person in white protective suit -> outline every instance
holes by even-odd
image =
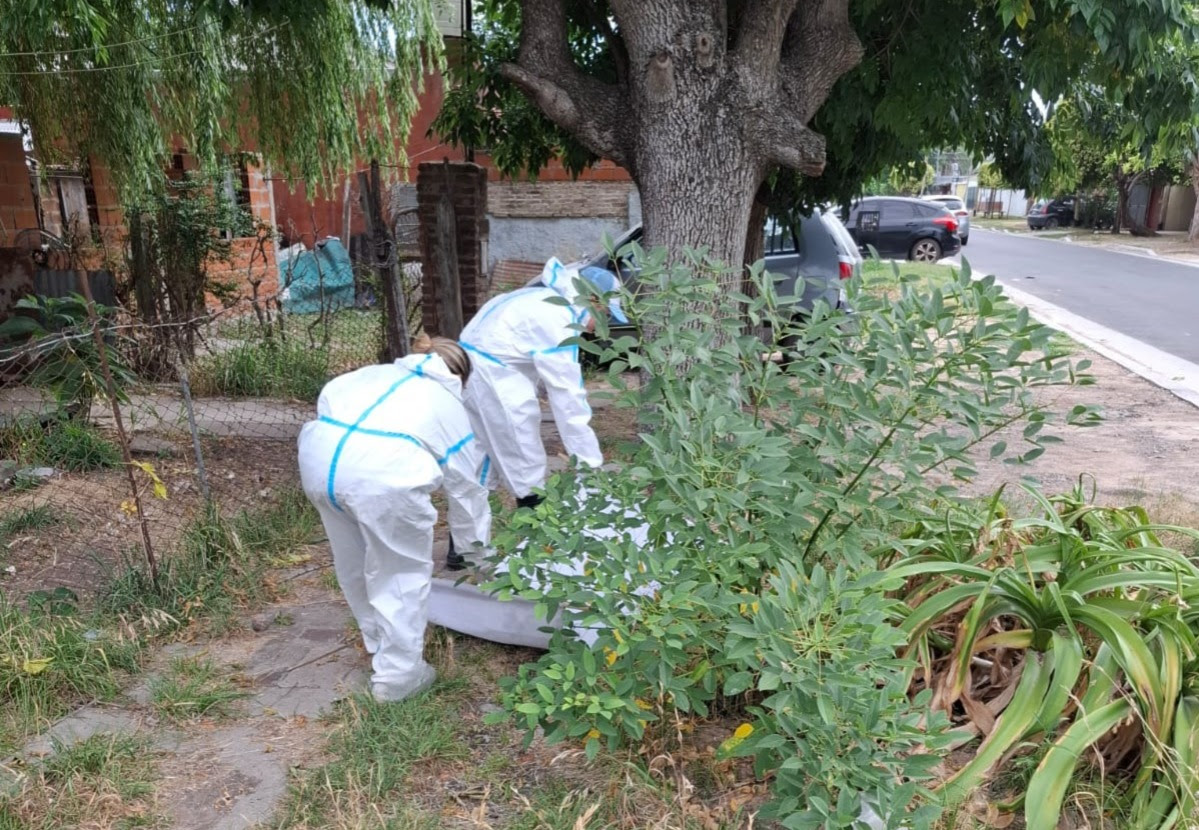
[[[489,542],[491,516],[485,480],[484,459],[462,402],[463,389],[471,375],[471,360],[454,340],[425,338],[414,353],[391,364],[366,367],[330,380],[319,395],[317,420],[305,424],[299,438],[299,461],[304,491],[319,513],[332,549],[337,579],[361,631],[365,649],[372,654],[372,694],[380,701],[400,700],[430,687],[436,671],[422,659],[432,569],[433,530],[437,517],[430,493],[442,487],[447,495],[449,528],[458,550],[467,551]]]
[[[523,288],[497,296],[484,305],[462,331],[459,343],[471,354],[474,373],[464,399],[475,430],[503,482],[523,508],[537,505],[541,498],[533,492],[545,486],[547,457],[541,437],[541,412],[536,389],[539,380],[545,387],[555,422],[567,453],[596,468],[604,463],[598,441],[590,425],[591,411],[584,386],[577,346],[562,343],[579,334],[578,327],[591,332],[595,325],[587,306],[588,295],[604,296],[619,289],[620,279],[608,270],[591,267],[578,272],[551,258],[539,277]],[[609,314],[619,323],[628,323],[617,297],[608,301]],[[464,566],[453,548],[446,562],[452,569]],[[556,296],[566,299],[569,305],[551,302]]]

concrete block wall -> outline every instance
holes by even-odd
[[[488,193],[490,228],[488,271],[493,271],[499,263],[508,261],[543,262],[554,255],[566,263],[598,250],[605,234],[614,238],[641,221],[640,202],[635,186],[629,181],[551,182],[515,182],[491,183]]]
[[[464,325],[487,300],[487,259],[489,224],[486,212],[488,196],[487,170],[477,164],[460,162],[456,163],[425,163],[418,166],[417,195],[423,280],[422,289],[422,326],[429,335],[443,334],[435,299],[438,295],[437,282],[441,266],[437,256],[434,234],[438,204],[447,191],[455,212],[458,268],[461,288],[462,318]]]

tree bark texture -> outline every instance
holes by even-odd
[[[1199,236],[1199,162],[1194,162],[1190,168],[1191,184],[1196,197],[1196,202],[1191,221],[1188,236],[1189,241],[1194,242]]]
[[[522,0],[522,32],[518,63],[503,66],[503,74],[519,86],[546,115],[597,154],[629,169],[641,192],[645,244],[669,246],[676,259],[681,248],[705,248],[713,259],[738,265],[743,261],[753,196],[771,168],[779,165],[817,176],[824,168],[824,139],[806,126],[840,77],[859,62],[863,50],[848,20],[848,0],[757,0],[752,3],[731,3],[726,0],[611,0],[610,8],[620,35],[610,46],[618,64],[618,84],[605,84],[584,74],[573,62],[568,45],[565,0]],[[738,275],[734,268],[727,278],[735,286]]]

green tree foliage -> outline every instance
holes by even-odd
[[[989,161],[980,166],[978,175],[979,187],[988,188],[994,190],[1007,188],[1008,184],[1002,173],[993,162]]]
[[[1178,69],[1176,57],[1164,53],[1162,43],[1190,44],[1199,30],[1190,7],[1179,0],[1008,0],[981,4],[967,0],[918,0],[902,4],[866,0],[849,4],[850,21],[865,50],[860,64],[842,77],[810,124],[827,142],[825,172],[815,180],[781,168],[767,181],[776,208],[804,201],[843,200],[860,192],[865,183],[918,156],[926,146],[962,146],[979,157],[990,156],[1007,181],[1026,188],[1045,179],[1054,158],[1034,91],[1045,101],[1056,101],[1086,78],[1122,102],[1130,93],[1128,77],[1164,78]],[[533,174],[551,158],[560,158],[568,169],[578,173],[597,158],[566,131],[546,120],[499,71],[502,65],[516,60],[521,29],[520,0],[477,0],[475,31],[435,129],[454,143],[487,149],[507,175]],[[574,63],[600,82],[619,84],[623,51],[620,9],[608,0],[566,1]],[[730,33],[743,4],[729,1]],[[1153,116],[1142,127],[1148,134],[1166,126]],[[1171,84],[1183,99],[1183,84]]]
[[[931,165],[921,160],[905,164],[897,165],[890,170],[887,181],[891,191],[897,194],[907,196],[918,196],[929,186],[934,183],[936,176],[935,171]]]
[[[126,200],[160,183],[163,160],[176,140],[212,168],[222,152],[241,150],[250,142],[275,169],[313,184],[329,183],[362,153],[392,159],[406,138],[423,69],[441,65],[440,39],[429,0],[178,0],[5,0],[0,6],[0,104],[12,106],[31,132],[42,160],[96,158],[109,166]]]
[[[1195,146],[1193,133],[1199,118],[1190,109],[1181,109],[1170,123],[1159,119],[1160,127],[1156,132],[1145,132],[1142,113],[1146,107],[1153,108],[1151,92],[1145,89],[1146,102],[1139,106],[1114,101],[1097,87],[1086,84],[1058,106],[1047,128],[1054,150],[1054,161],[1046,190],[1052,193],[1083,192],[1096,199],[1106,190],[1114,190],[1117,196],[1114,231],[1126,224],[1135,233],[1151,232],[1133,221],[1127,209],[1132,188],[1141,182],[1153,186],[1177,180],[1183,175],[1184,153]]]

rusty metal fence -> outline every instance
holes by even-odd
[[[379,361],[384,340],[383,312],[374,297],[358,293],[352,304],[293,314],[282,297],[261,298],[256,305],[209,310],[199,319],[148,324],[119,309],[104,308],[81,295],[38,299],[38,308],[25,308],[0,327],[0,592],[12,599],[62,587],[82,598],[101,587],[114,569],[129,561],[145,562],[168,554],[189,526],[212,507],[226,514],[253,510],[268,502],[297,497],[296,439],[302,425],[313,417],[315,400],[325,382],[338,374]],[[406,266],[404,284],[415,293],[420,283],[419,266]]]

